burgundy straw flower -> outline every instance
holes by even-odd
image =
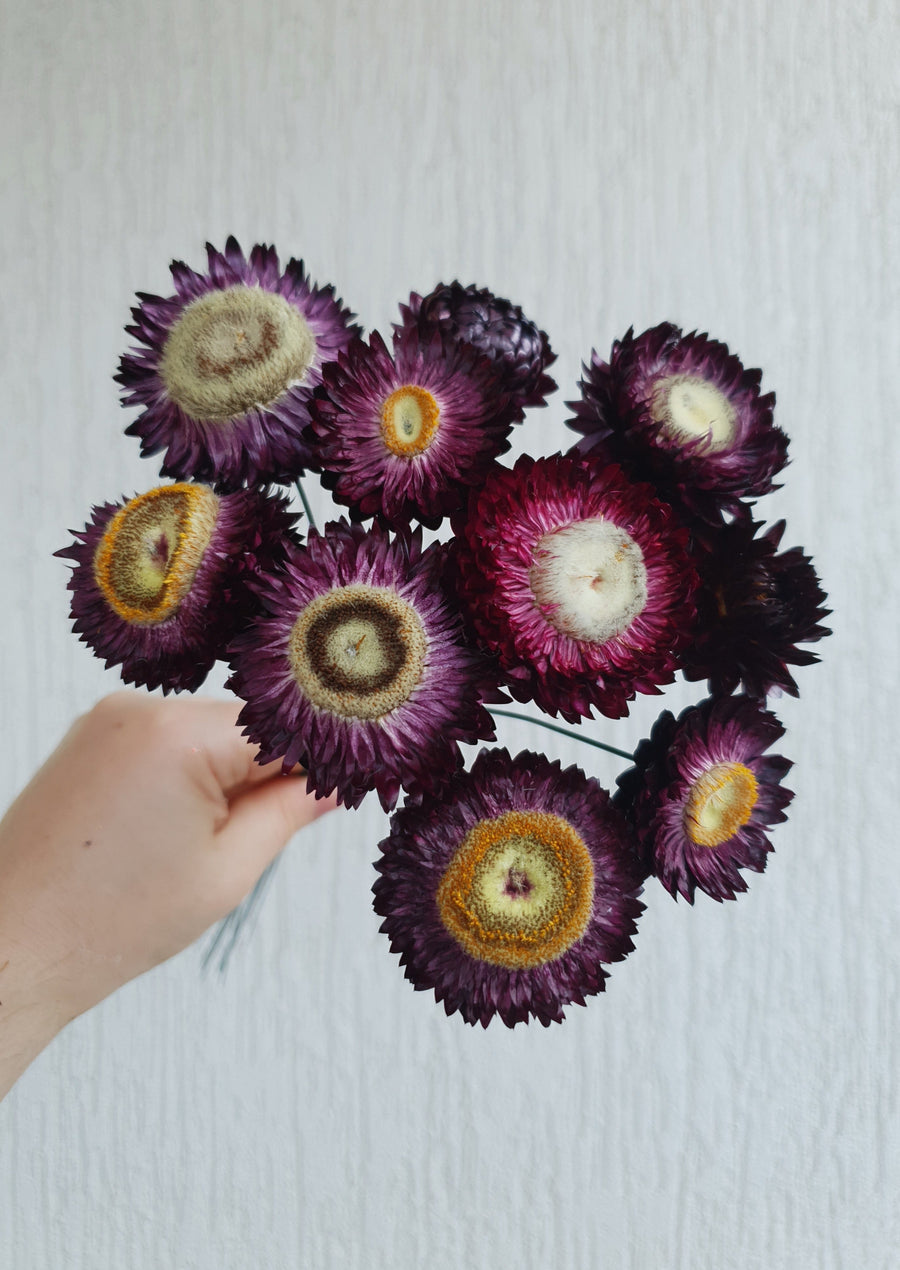
[[[470,772],[457,774],[443,798],[429,797],[406,804],[392,819],[390,836],[381,843],[374,907],[408,978],[417,989],[432,990],[449,1015],[458,1010],[466,1022],[486,1026],[496,1014],[510,1027],[534,1017],[546,1026],[564,1018],[563,1007],[603,990],[607,972],[602,966],[627,956],[643,906],[637,898],[641,886],[629,858],[624,824],[601,786],[574,766],[564,770],[541,755],[524,752],[512,760],[506,750],[481,751]]]
[[[764,752],[785,733],[775,716],[743,696],[712,699],[684,711],[676,721],[670,712],[662,713],[648,741],[642,742],[635,756],[635,767],[621,777],[614,802],[625,812],[648,872],[653,871],[676,899],[678,891],[692,904],[697,887],[717,900],[732,899],[748,887],[739,869],[764,870],[771,846],[765,830],[787,818],[784,811],[794,794],[780,785],[792,762]]]
[[[313,404],[312,430],[317,441],[317,460],[323,470],[323,482],[333,490],[336,501],[351,506],[360,517],[378,515],[398,529],[415,517],[433,528],[465,502],[469,486],[480,483],[492,459],[506,448],[513,415],[491,362],[468,346],[444,342],[437,330],[423,338],[415,327],[396,334],[393,358],[377,332],[368,345],[360,340],[324,370],[324,382]]]
[[[247,702],[238,718],[246,733],[261,746],[260,762],[282,759],[286,771],[299,763],[308,769],[308,788],[321,797],[336,790],[339,801],[354,807],[374,788],[386,810],[393,806],[401,787],[415,794],[442,786],[462,762],[458,743],[493,738],[493,723],[482,702],[497,693],[480,656],[462,644],[460,619],[440,587],[444,550],[437,546],[422,550],[420,533],[393,538],[378,525],[369,531],[341,522],[328,525],[323,534],[311,530],[306,546],[290,549],[283,573],[256,583],[266,613],[233,642],[231,688]]]
[[[466,342],[488,356],[502,373],[503,391],[511,397],[521,418],[527,406],[545,406],[547,397],[558,385],[545,371],[556,359],[546,333],[524,315],[521,308],[487,290],[455,281],[450,284],[439,284],[426,298],[412,292],[408,306],[400,305],[404,328],[418,326],[423,333],[437,329],[455,339]]]
[[[310,283],[302,262],[291,259],[282,274],[274,247],[256,246],[246,260],[235,238],[229,237],[224,254],[208,245],[208,273],[202,276],[178,261],[171,265],[176,294],[168,299],[139,293],[140,305],[132,310],[135,323],[126,330],[143,345],[122,357],[117,380],[123,387],[123,404],[143,407],[143,412],[125,431],[141,438],[143,456],[166,450],[162,474],[211,481],[221,488],[295,479],[311,460],[303,435],[312,391],[321,381],[321,366],[346,348],[359,329],[330,286],[321,289]]]
[[[587,438],[579,448],[595,448],[608,461],[620,463],[635,479],[651,481],[664,497],[710,519],[718,520],[720,509],[736,510],[739,498],[762,495],[774,489],[773,478],[786,464],[788,437],[772,423],[774,394],[760,395],[761,370],[746,370],[726,346],[696,332],[685,335],[672,323],[664,323],[634,338],[632,330],[614,344],[608,364],[594,353],[581,381],[582,401],[570,403],[576,415],[568,424]]]
[[[685,552],[686,531],[677,526],[670,509],[653,499],[649,487],[630,484],[617,467],[605,467],[573,455],[536,460],[524,455],[511,470],[496,466],[471,504],[458,556],[459,584],[480,640],[498,656],[511,692],[521,701],[534,699],[543,710],[575,722],[596,709],[610,717],[623,717],[636,693],[658,693],[658,685],[673,681],[678,649],[687,637],[694,615],[692,596],[697,578]]]
[[[178,484],[158,487],[127,502],[95,507],[91,521],[71,545],[55,554],[76,564],[69,580],[74,630],[108,666],[119,665],[123,681],[167,691],[194,690],[201,684],[227,642],[256,605],[247,586],[261,565],[271,570],[277,563],[294,519],[282,504],[252,490],[220,496],[204,485]]]
[[[810,560],[799,547],[777,553],[786,525],[782,520],[757,537],[763,526],[746,511],[732,523],[713,530],[697,526],[693,535],[692,552],[702,581],[697,595],[698,621],[695,635],[683,656],[683,671],[688,680],[707,680],[713,695],[732,693],[740,684],[747,695],[763,700],[773,688],[797,696],[799,691],[788,665],[808,665],[820,660],[816,654],[796,645],[818,641],[831,632],[819,622],[831,612],[824,607],[826,598]]]

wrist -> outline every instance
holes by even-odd
[[[33,967],[28,967],[28,958],[16,944],[11,948],[3,939],[0,966],[0,1099],[4,1096],[26,1068],[73,1016],[49,981],[34,976]]]

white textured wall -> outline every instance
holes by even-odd
[[[897,1070],[897,403],[898,273],[896,7],[891,1],[657,0],[411,2],[6,0],[0,50],[2,463],[2,794],[9,799],[78,712],[116,683],[68,632],[64,567],[50,556],[96,502],[153,484],[155,466],[139,460],[111,381],[133,290],[165,290],[172,255],[200,265],[204,239],[272,240],[336,285],[369,327],[386,327],[400,298],[441,278],[476,280],[520,301],[552,334],[562,392],[523,434],[536,453],[569,444],[562,425],[582,358],[623,331],[667,318],[708,329],[765,372],[793,446],[785,490],[765,504],[814,555],[836,610],[822,668],[801,672],[802,701],[782,703],[797,798],[767,871],[736,904],[685,906],[652,889],[635,954],[613,972],[607,993],[558,1028],[470,1031],[407,986],[370,910],[371,863],[386,821],[369,801],[348,827],[335,819],[293,845],[257,928],[223,981],[201,976],[196,948],[126,989],[55,1041],[0,1109],[0,1265],[15,1270],[240,1270],[248,1267],[617,1270],[893,1270],[900,1262]],[[596,726],[612,740],[635,742],[659,707],[643,700],[626,723]],[[544,746],[543,733],[505,725],[503,742]],[[549,751],[590,764],[592,752],[549,739]],[[618,767],[609,759],[591,769],[610,784]]]

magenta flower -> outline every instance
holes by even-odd
[[[575,722],[597,709],[611,718],[625,715],[636,692],[654,693],[674,678],[678,651],[690,634],[696,576],[685,550],[687,531],[677,526],[670,509],[653,499],[649,487],[630,484],[617,467],[604,467],[578,456],[558,456],[537,460],[523,455],[511,470],[496,466],[471,504],[458,557],[459,585],[480,641],[498,657],[510,690],[520,701],[534,699],[543,710]]]

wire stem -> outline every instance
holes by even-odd
[[[587,736],[559,726],[543,719],[515,712],[491,708],[491,714],[538,725],[561,735],[587,744],[629,761],[633,759],[633,754],[611,746]]]
[[[232,953],[242,931],[257,911],[279,860],[279,856],[272,860],[260,876],[250,894],[226,916],[218,925],[203,958],[202,966],[205,971],[212,965],[221,946],[221,953],[218,958],[218,969],[221,975],[226,970]]]
[[[301,481],[299,478],[296,482],[296,486],[304,511],[309,526],[312,530],[317,528],[310,504]]]

